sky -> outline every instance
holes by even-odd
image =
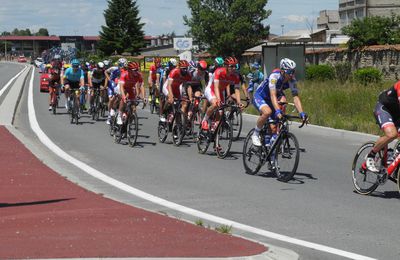
[[[26,0],[11,0],[13,1],[0,0],[0,31],[12,31],[14,28],[23,29],[29,28],[32,32],[36,32],[41,28],[47,28],[50,35],[80,35],[93,36],[98,35],[102,25],[105,25],[103,12],[108,6],[107,0],[42,0],[38,1]],[[282,31],[287,32],[291,30],[302,29],[308,29],[310,24],[314,24],[314,28],[316,28],[316,20],[321,10],[337,10],[339,0],[287,0],[283,1],[279,0],[269,0],[265,8],[273,11],[272,13],[264,23],[270,25],[270,33],[280,35]],[[174,32],[178,35],[184,35],[188,29],[183,24],[183,16],[186,15],[190,16],[190,11],[185,0],[137,0],[137,4],[140,12],[141,20],[145,24],[144,28],[145,34],[154,36]]]

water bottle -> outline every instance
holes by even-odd
[[[271,145],[271,141],[270,143],[271,139],[271,135],[270,134],[266,134],[264,138],[264,142],[266,147],[270,147]]]

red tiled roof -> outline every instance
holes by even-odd
[[[98,36],[83,36],[83,40],[92,41],[99,41],[100,39],[100,37]]]
[[[0,36],[0,40],[7,40],[11,41],[20,40],[33,40],[42,41],[40,40],[47,41],[60,41],[60,38],[57,36]]]

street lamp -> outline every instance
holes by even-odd
[[[284,25],[282,23],[281,28],[282,32],[281,35],[283,35],[284,31]]]

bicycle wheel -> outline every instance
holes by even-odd
[[[123,130],[125,126],[123,125],[116,125],[116,127],[114,131],[114,142],[116,143],[120,143],[122,139],[123,135]]]
[[[229,153],[231,147],[232,141],[232,128],[228,120],[222,120],[220,124],[217,129],[215,140],[214,139],[215,148],[218,158],[224,159]]]
[[[168,135],[168,127],[167,123],[159,122],[158,127],[158,133],[159,141],[162,143],[164,143]]]
[[[175,146],[179,146],[182,142],[183,138],[184,138],[185,134],[184,124],[183,123],[187,122],[183,119],[184,115],[180,113],[176,113],[176,114],[172,129],[173,142]]]
[[[262,157],[263,147],[258,147],[254,146],[252,140],[252,136],[254,132],[254,128],[253,130],[252,128],[246,137],[243,147],[243,163],[245,170],[247,174],[253,175],[257,174],[261,167],[262,167],[263,163]]]
[[[242,129],[242,113],[240,109],[236,109],[236,110],[232,112],[230,120],[231,120],[232,129],[233,133],[233,140],[235,141],[239,139]]]
[[[364,143],[358,150],[354,158],[352,166],[352,178],[354,187],[356,192],[363,195],[367,195],[374,191],[379,185],[379,178],[378,174],[371,172],[367,170],[365,161],[368,154],[374,145],[374,142],[370,141],[371,142]],[[379,161],[379,166],[381,161],[379,153],[377,153],[377,158]]]
[[[210,134],[208,131],[204,131],[200,129],[199,130],[196,137],[196,143],[198,148],[198,152],[201,154],[205,154],[207,151],[210,144]]]
[[[300,157],[299,143],[296,137],[293,133],[285,133],[278,141],[275,151],[275,171],[278,180],[283,182],[287,182],[292,179],[295,174],[297,170]]]
[[[132,113],[128,122],[129,122],[127,128],[127,136],[129,145],[132,147],[136,144],[136,142],[138,134],[138,118],[136,114],[137,113]]]
[[[114,134],[116,123],[116,117],[114,116],[112,116],[110,120],[109,131],[110,136],[113,136]]]
[[[55,92],[55,90],[53,90],[51,99],[52,109],[52,113],[55,114],[56,114],[57,104],[57,96]]]
[[[79,122],[79,104],[76,99],[75,97],[74,102],[74,112],[75,122],[77,126]]]

